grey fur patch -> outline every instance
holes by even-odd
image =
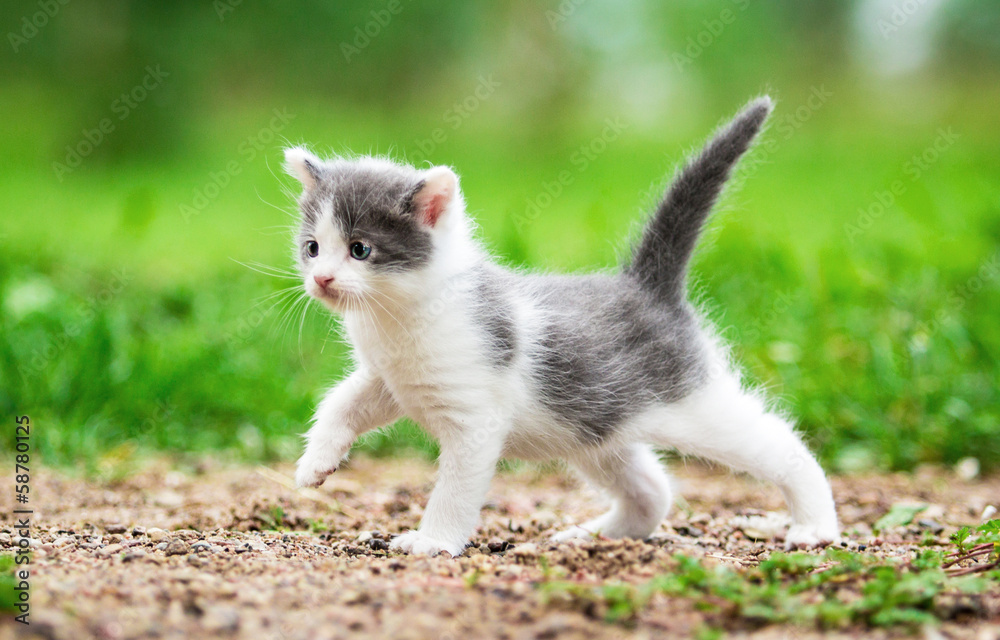
[[[474,309],[476,324],[483,328],[487,341],[490,359],[498,368],[509,365],[515,356],[517,348],[517,337],[510,301],[510,289],[513,284],[511,276],[490,265],[484,265],[478,268],[478,281],[474,291],[475,300]]]
[[[697,321],[689,304],[665,305],[630,277],[593,275],[589,276],[536,276],[523,280],[541,309],[548,311],[547,319],[536,342],[526,347],[541,401],[571,428],[578,428],[581,441],[599,444],[627,420],[655,403],[679,400],[702,384],[707,376],[707,361],[701,343]]]
[[[421,226],[412,210],[412,194],[421,182],[418,172],[413,168],[385,163],[357,163],[338,161],[326,165],[315,188],[304,193],[299,203],[303,216],[298,238],[300,248],[310,236],[322,213],[324,204],[329,203],[333,213],[334,226],[340,229],[346,242],[363,241],[372,246],[372,252],[367,261],[373,269],[385,272],[409,270],[421,267],[428,262],[432,248],[430,233]]]

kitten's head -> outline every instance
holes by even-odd
[[[447,167],[436,167],[423,171],[375,158],[323,161],[301,148],[286,149],[286,169],[302,183],[303,192],[299,200],[301,221],[294,249],[307,293],[337,311],[363,307],[366,298],[380,299],[394,294],[434,263],[441,250],[463,225],[464,207],[456,175]]]

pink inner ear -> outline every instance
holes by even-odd
[[[422,215],[424,222],[430,226],[435,226],[438,220],[445,210],[448,201],[446,195],[441,193],[435,193],[428,198],[422,208]]]

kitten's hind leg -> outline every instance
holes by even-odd
[[[664,446],[675,447],[682,453],[698,456],[774,483],[781,489],[791,513],[792,525],[786,537],[786,547],[814,546],[835,541],[839,536],[837,516],[830,486],[822,469],[787,420],[768,410],[761,398],[744,390],[735,375],[726,373],[716,377],[701,389],[669,407],[664,420],[654,427],[649,439]]]
[[[658,457],[651,447],[643,444],[633,444],[623,451],[601,452],[593,457],[574,460],[574,465],[593,483],[607,492],[613,499],[612,508],[606,513],[588,522],[553,535],[553,541],[562,541],[574,538],[588,538],[599,534],[611,538],[644,538],[649,536],[665,517],[671,505],[671,493],[670,482]]]

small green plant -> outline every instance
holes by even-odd
[[[920,549],[911,559],[881,558],[841,549],[829,549],[821,555],[802,553],[774,553],[751,569],[738,570],[725,566],[711,566],[703,560],[682,554],[675,555],[676,569],[639,586],[618,583],[589,588],[569,582],[548,582],[543,586],[546,602],[560,596],[589,610],[602,611],[607,621],[625,624],[633,622],[654,592],[691,600],[693,607],[704,613],[708,629],[743,624],[753,627],[767,624],[786,623],[828,629],[855,627],[915,627],[935,623],[949,613],[940,603],[944,595],[979,593],[1000,587],[1000,520],[993,520],[973,530],[965,528],[951,537],[957,550]]]
[[[475,588],[482,576],[482,571],[477,567],[471,572],[465,575],[463,579],[467,588]]]
[[[15,606],[18,601],[15,589],[16,584],[16,580],[14,576],[15,560],[13,555],[0,555],[0,611],[15,611]]]
[[[279,505],[274,505],[267,509],[262,509],[255,514],[255,518],[259,521],[264,529],[279,530],[285,528],[285,513],[283,508]]]
[[[970,546],[965,546],[973,532],[965,526],[952,536],[952,540],[958,546],[958,550],[947,555],[951,559],[942,566],[953,576],[962,576],[977,573],[998,573],[1000,568],[1000,520],[996,519],[987,522],[977,528],[974,543]],[[974,559],[979,560],[976,564],[965,567],[956,566],[962,562]]]
[[[310,532],[318,534],[326,532],[330,530],[330,527],[324,522],[320,519],[309,519],[308,524]]]
[[[873,525],[873,530],[879,532],[895,527],[909,525],[917,515],[926,509],[928,505],[924,504],[896,504]]]

